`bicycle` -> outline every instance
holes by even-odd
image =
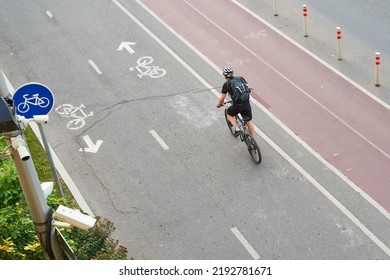
[[[83,108],[87,108],[82,104],[78,107],[74,107],[73,105],[69,104],[64,104],[59,106],[55,109],[56,114],[57,113],[61,116],[68,118],[72,118],[72,120],[68,122],[67,127],[67,128],[71,130],[75,130],[80,128],[84,126],[86,122],[85,120],[86,118],[94,115],[93,111],[87,114],[84,112]]]
[[[153,62],[153,58],[149,56],[145,56],[140,58],[137,60],[137,66],[133,67],[130,68],[131,71],[136,70],[137,70],[139,74],[137,75],[140,79],[144,76],[148,76],[152,78],[159,78],[165,75],[166,74],[166,70],[161,68],[158,66],[147,66]]]
[[[30,110],[30,105],[37,106],[42,108],[46,108],[50,103],[49,99],[45,97],[41,97],[40,99],[38,92],[37,94],[33,94],[32,97],[29,97],[29,94],[24,94],[23,96],[24,102],[19,104],[17,108],[17,110],[21,113],[25,113]]]
[[[254,138],[252,137],[246,124],[248,120],[246,116],[239,114],[235,116],[240,131],[239,135],[234,137],[240,137],[241,141],[245,142],[246,145],[251,156],[253,160],[256,164],[260,164],[262,160],[262,156],[258,145]],[[222,105],[225,106],[225,118],[230,131],[233,136],[235,135],[235,129],[228,119],[227,114],[227,108],[232,105],[232,101],[226,101],[228,102],[223,102]]]

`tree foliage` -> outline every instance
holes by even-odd
[[[33,224],[31,218],[12,160],[8,159],[4,159],[0,157],[0,259],[17,260],[35,260],[44,259],[44,255]],[[118,241],[110,238],[115,229],[112,222],[99,216],[96,225],[92,228],[86,231],[77,228],[65,229],[61,229],[68,243],[74,251],[77,258],[85,260],[92,259],[108,260],[117,259],[121,259],[125,260],[127,257],[127,249],[119,245]],[[56,209],[61,204],[73,208],[78,208],[72,201],[68,201],[63,198],[58,196],[56,190],[47,199],[48,206],[52,209]],[[38,175],[47,176],[48,164],[45,160],[39,159],[35,162],[38,171]],[[6,146],[4,141],[0,139],[0,152],[4,150]],[[34,149],[42,149],[35,139]],[[41,150],[39,154],[45,154]]]

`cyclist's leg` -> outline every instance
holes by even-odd
[[[254,130],[254,126],[252,122],[253,121],[247,121],[246,123],[249,131],[252,137],[254,137],[255,132]]]
[[[245,116],[246,124],[250,133],[253,138],[255,133],[254,128],[254,126],[251,120],[252,120],[252,115],[251,106],[249,102],[249,101],[243,104],[241,112],[240,112],[242,116]]]
[[[238,125],[235,117],[239,112],[239,111],[236,105],[233,104],[233,105],[228,108],[227,111],[227,117],[229,121],[237,131],[238,128]]]

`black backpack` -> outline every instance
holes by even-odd
[[[241,104],[249,100],[250,96],[251,89],[248,86],[245,80],[241,77],[233,77],[230,81],[230,85],[232,89],[233,94],[231,96],[233,103]]]

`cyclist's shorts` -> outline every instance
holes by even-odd
[[[233,116],[237,115],[237,114],[241,113],[242,117],[247,121],[250,121],[252,118],[252,114],[250,102],[249,101],[239,105],[238,104],[234,104],[227,109],[227,111],[228,115]]]

